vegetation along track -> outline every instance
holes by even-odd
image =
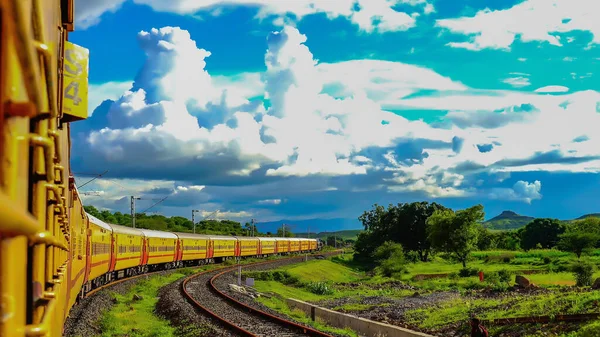
[[[333,337],[333,336],[263,311],[248,303],[243,303],[226,294],[216,283],[223,276],[237,272],[238,266],[199,273],[186,278],[182,284],[184,294],[191,303],[217,320],[222,324],[236,333],[243,336],[323,336]],[[243,266],[243,271],[274,268],[287,264],[302,262],[306,257],[301,256],[286,259],[263,262]]]

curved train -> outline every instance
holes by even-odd
[[[87,233],[75,239],[83,240],[81,249],[76,244],[77,254],[76,259],[82,262],[70,272],[75,274],[69,297],[81,297],[93,289],[119,279],[157,270],[193,266],[224,261],[231,258],[264,257],[277,254],[307,253],[319,249],[317,239],[301,238],[255,237],[192,234],[188,233],[167,232],[135,228],[106,223],[85,212],[83,220]]]
[[[92,289],[112,281],[152,270],[215,262],[226,259],[312,251],[318,247],[315,239],[235,237],[161,232],[107,224],[85,213],[70,165],[71,140],[69,124],[88,117],[87,79],[89,54],[87,50],[68,41],[69,32],[74,31],[74,0],[0,0],[0,152],[0,336],[61,336],[65,319],[76,300]]]

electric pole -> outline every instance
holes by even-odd
[[[255,219],[251,219],[252,229],[252,237],[254,237],[254,233]]]
[[[193,232],[195,235],[196,227],[195,218],[195,214],[196,212],[200,212],[200,210],[192,210],[192,218],[193,228]]]
[[[140,200],[141,198],[139,197],[131,196],[131,213],[132,223],[132,227],[135,228],[135,200]]]

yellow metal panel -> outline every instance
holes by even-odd
[[[235,252],[235,246],[236,242],[235,240],[219,239],[213,239],[214,244],[213,249],[213,257],[226,257],[230,256],[233,257]]]
[[[140,264],[142,256],[142,237],[137,235],[117,233],[113,234],[115,241],[116,261],[115,270],[120,270],[138,266]]]
[[[110,231],[95,224],[90,221],[90,226],[92,231],[91,242],[91,269],[89,277],[89,281],[108,272],[110,260],[111,240],[111,235]]]
[[[88,77],[89,55],[89,50],[67,41],[65,43],[65,53],[63,67],[63,109],[64,119],[68,121],[86,119],[88,116]]]
[[[206,238],[196,239],[182,238],[181,241],[183,251],[182,258],[184,261],[188,260],[205,259],[207,256],[207,251],[208,239]]]
[[[175,257],[176,239],[166,238],[152,237],[148,238],[149,244],[148,243],[149,256],[147,264],[157,264],[162,263],[173,262]]]
[[[275,247],[276,241],[266,240],[265,241],[261,241],[261,254],[273,254],[275,250]]]
[[[258,239],[254,239],[256,240],[239,240],[240,244],[241,252],[240,256],[246,256],[257,255],[258,249]]]

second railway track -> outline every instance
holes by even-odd
[[[331,335],[265,312],[250,303],[243,303],[226,294],[224,290],[216,284],[217,280],[237,271],[237,265],[227,268],[223,268],[193,275],[185,279],[182,285],[184,294],[191,303],[237,335],[263,337],[279,336],[283,337],[294,336],[321,336],[334,337]],[[253,270],[274,268],[282,265],[300,262],[304,260],[304,256],[264,262],[242,266],[243,270]]]

